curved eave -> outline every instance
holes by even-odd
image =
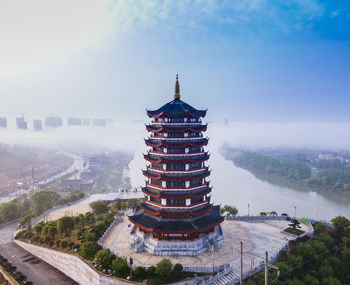
[[[190,157],[185,157],[181,159],[177,160],[172,159],[168,159],[165,157],[160,157],[152,156],[148,154],[144,154],[144,159],[152,163],[163,163],[176,164],[195,163],[203,162],[209,159],[210,158],[210,154],[206,154],[205,156],[199,158],[194,156]]]
[[[154,118],[158,118],[163,116],[173,118],[184,117],[188,116],[196,118],[203,117],[205,117],[207,110],[202,110],[197,113],[199,114],[194,114],[190,112],[184,112],[180,114],[173,114],[166,112],[162,112],[156,113],[158,112],[154,111],[147,110],[147,115],[150,117]]]
[[[150,171],[151,170],[143,170],[143,175],[151,179],[156,180],[161,180],[171,182],[180,181],[197,180],[205,178],[209,176],[210,175],[210,171],[209,170],[205,170],[205,171],[193,174],[187,174],[185,173],[181,175],[175,175],[159,173]]]
[[[145,203],[143,204],[141,204],[140,207],[141,208],[147,213],[154,216],[160,216],[168,218],[186,218],[192,216],[199,216],[204,214],[208,212],[213,208],[213,204],[209,204],[208,207],[207,207],[201,211],[195,212],[191,211],[187,211],[184,213],[186,211],[181,210],[178,211],[180,212],[176,214],[173,212],[170,214],[168,211],[164,210],[158,210],[160,211],[154,210],[153,212],[153,209],[151,207],[147,208],[145,207]]]
[[[201,141],[197,142],[193,141],[181,142],[183,141],[173,142],[167,142],[163,140],[155,140],[145,139],[145,142],[147,146],[154,147],[179,147],[177,148],[185,147],[189,146],[196,147],[206,146],[208,143],[208,139],[206,138]]]
[[[181,192],[169,191],[161,191],[151,190],[146,187],[142,187],[142,192],[147,195],[156,198],[174,199],[178,199],[197,198],[202,197],[209,194],[212,190],[212,187],[205,188],[203,191],[193,191],[195,193],[191,193],[192,191],[184,192],[186,193]],[[197,193],[199,194],[194,194]]]
[[[207,125],[203,125],[196,127],[189,127],[187,126],[182,128],[180,127],[173,127],[159,126],[161,127],[150,125],[146,125],[146,127],[147,131],[155,133],[158,133],[163,131],[171,133],[174,132],[184,132],[188,131],[197,133],[206,131],[207,129]]]

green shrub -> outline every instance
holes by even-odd
[[[109,249],[105,249],[98,251],[95,257],[94,261],[98,264],[104,269],[110,269],[112,264],[111,253]]]
[[[112,267],[115,271],[117,273],[115,273],[117,277],[126,278],[129,274],[130,269],[129,268],[127,262],[125,258],[121,258],[119,257],[112,261]]]
[[[168,259],[162,259],[158,264],[157,262],[156,268],[156,272],[159,276],[164,277],[166,277],[170,275],[172,270],[173,266],[170,260]]]
[[[49,244],[51,240],[52,240],[50,236],[46,236],[44,239],[44,242],[47,244]]]
[[[63,240],[61,243],[61,247],[64,248],[66,248],[68,245],[68,241],[67,240]]]
[[[137,277],[142,278],[144,278],[146,274],[146,270],[141,266],[137,266],[134,271],[134,273]]]
[[[56,240],[56,246],[59,247],[61,243],[61,240]]]
[[[153,266],[148,267],[148,271],[147,269],[149,275],[151,276],[155,276],[156,274],[156,267],[152,265]]]
[[[90,241],[86,241],[82,244],[80,252],[81,256],[82,256],[87,259],[93,259],[97,251],[96,244],[94,242]]]
[[[72,249],[75,244],[75,243],[71,241],[71,243],[70,241],[68,245],[70,249]]]
[[[180,264],[178,263],[174,265],[173,271],[176,273],[181,273],[183,270],[183,266]]]

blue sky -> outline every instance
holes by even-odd
[[[145,118],[144,108],[156,108],[172,99],[175,74],[179,73],[183,100],[199,108],[209,108],[208,119],[217,120],[228,118],[232,121],[271,121],[275,122],[298,121],[349,121],[350,27],[350,1],[320,1],[314,0],[292,1],[235,0],[227,1],[53,1],[34,0],[28,4],[15,0],[10,3],[0,1],[0,34],[7,45],[0,47],[0,79],[0,93],[7,98],[0,108],[0,112],[17,112],[81,114],[99,114],[117,118],[126,117],[131,120],[140,120]]]

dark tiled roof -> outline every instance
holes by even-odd
[[[206,110],[198,110],[194,108],[188,104],[184,102],[179,99],[174,99],[174,100],[164,105],[160,108],[156,110],[153,111],[147,110],[147,114],[151,117],[158,117],[162,115],[177,117],[183,116],[188,114],[189,115],[195,117],[204,117],[206,114]]]
[[[203,146],[208,144],[208,139],[206,138],[202,138],[204,139],[192,140],[183,140],[179,141],[167,140],[158,140],[146,139],[145,141],[147,145],[154,147],[164,146],[167,147],[176,147],[195,146]]]
[[[158,156],[150,154],[148,154],[144,155],[144,158],[150,161],[158,163],[158,162],[171,163],[179,163],[198,162],[202,162],[209,159],[209,156],[207,152],[206,152],[199,155],[189,156],[165,156],[167,157],[162,156]]]
[[[214,226],[222,222],[224,219],[220,214],[219,210],[219,206],[214,206],[209,212],[200,216],[187,218],[175,219],[166,218],[158,216],[153,216],[145,212],[139,208],[132,217],[128,218],[137,225],[150,230],[154,230],[158,232],[182,233],[183,232],[200,232],[201,230],[205,230]]]
[[[210,192],[212,188],[208,186],[205,186],[205,187],[197,189],[190,191],[178,191],[180,192],[174,191],[164,191],[156,190],[152,188],[148,187],[143,187],[142,189],[146,194],[155,196],[159,196],[159,195],[164,198],[172,198],[191,197],[195,197],[202,196]]]
[[[189,216],[198,214],[206,211],[213,207],[213,205],[208,203],[199,206],[192,209],[185,210],[183,209],[161,209],[157,207],[151,205],[147,203],[143,203],[142,205],[141,203],[141,207],[155,214],[156,215],[175,216],[180,216],[178,217],[185,216]]]
[[[181,181],[188,180],[192,180],[204,178],[210,175],[210,170],[209,172],[208,167],[207,167],[201,171],[190,173],[183,171],[184,172],[179,174],[171,173],[160,173],[149,170],[144,170],[143,173],[145,176],[150,177],[154,179],[165,179],[170,181],[172,180]]]
[[[192,126],[188,125],[177,126],[159,125],[148,124],[150,125],[146,125],[147,130],[151,132],[158,132],[162,131],[171,132],[183,132],[187,131],[196,132],[206,131],[207,127],[207,125],[196,125]]]

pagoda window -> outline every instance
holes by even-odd
[[[193,204],[198,203],[203,201],[203,197],[198,197],[196,198],[191,198],[191,204]]]
[[[199,122],[199,118],[188,118],[188,121],[191,122]]]
[[[175,133],[169,133],[169,137],[182,137],[183,135],[183,133],[179,133],[173,132]]]
[[[163,152],[163,148],[159,147],[153,147],[153,151],[158,152]]]
[[[151,184],[159,186],[162,186],[162,181],[161,180],[157,180],[151,179]]]
[[[182,118],[170,118],[170,122],[182,122],[185,120]]]
[[[170,164],[168,165],[167,166],[167,170],[185,170],[185,164]]]
[[[183,153],[185,152],[185,148],[168,148],[167,151],[169,153]]]
[[[202,181],[200,180],[191,180],[190,182],[190,186],[193,186],[200,185]]]
[[[193,163],[189,164],[189,169],[194,169],[202,167],[202,163]]]
[[[190,152],[197,152],[201,151],[201,148],[199,147],[192,147],[194,148],[190,148],[189,151]]]
[[[167,205],[184,205],[186,204],[186,200],[184,199],[167,199]]]
[[[163,164],[161,163],[152,163],[152,167],[155,168],[159,169],[163,169]]]
[[[188,136],[191,137],[197,137],[198,135],[198,133],[192,132],[188,133]]]
[[[185,187],[185,181],[170,181],[168,182],[167,183],[167,187]]]
[[[157,198],[150,196],[150,201],[160,204],[161,204],[161,199],[159,198]]]

